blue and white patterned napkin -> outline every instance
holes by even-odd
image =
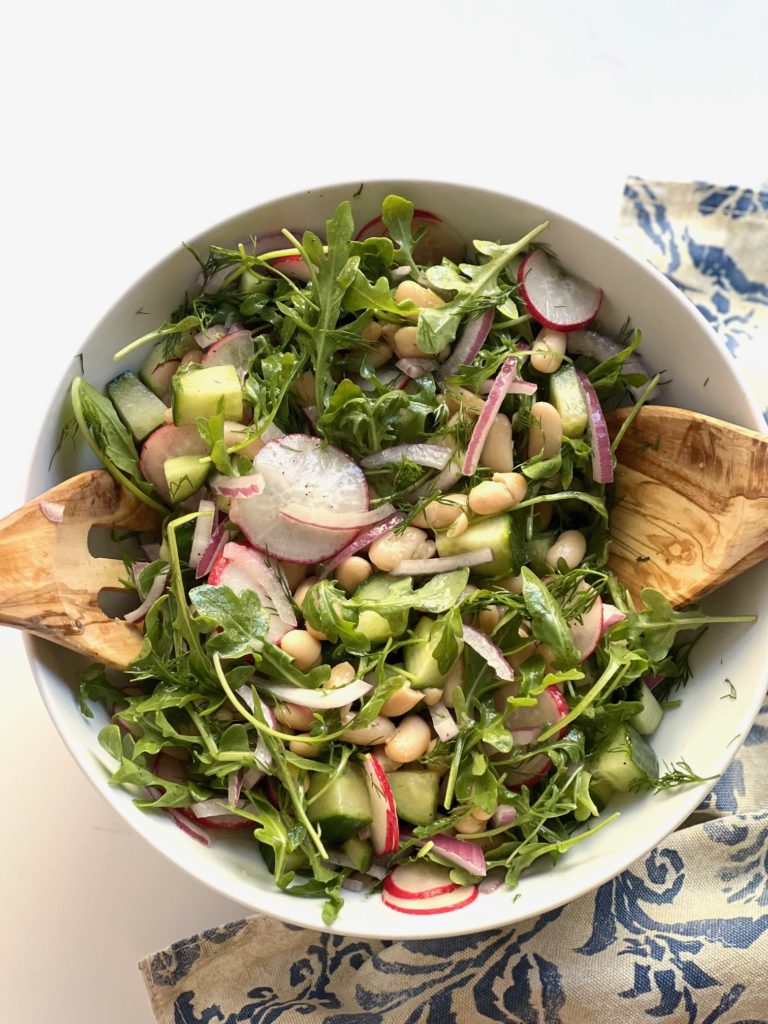
[[[626,1024],[652,1020],[675,1024],[768,1024],[768,702],[738,756],[693,819],[698,823],[674,833],[665,843],[610,882],[571,904],[510,928],[450,939],[406,942],[367,941],[303,930],[258,915],[195,935],[143,960],[140,966],[158,1024],[485,1024],[576,1024],[619,1019]],[[621,236],[680,286],[721,333],[729,350],[743,362],[767,412],[768,402],[768,193],[700,184],[656,183],[633,178],[625,186]]]

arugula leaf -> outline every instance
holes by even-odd
[[[524,581],[522,594],[531,622],[531,630],[534,637],[551,648],[555,655],[553,665],[557,668],[574,668],[579,662],[579,655],[572,638],[562,609],[545,584],[527,567],[522,567],[521,572]]]
[[[382,202],[382,219],[391,238],[396,242],[398,247],[395,254],[399,263],[410,267],[413,275],[418,275],[419,269],[412,254],[416,243],[412,233],[412,227],[414,208],[413,203],[397,195],[390,194]]]
[[[109,707],[124,702],[125,694],[107,680],[105,665],[94,663],[86,667],[83,671],[80,678],[80,709],[85,718],[93,718],[93,713],[87,702],[100,703]]]
[[[228,659],[239,658],[249,655],[260,656],[270,619],[269,613],[262,608],[261,603],[255,592],[247,589],[237,596],[228,586],[215,586],[206,584],[190,590],[189,597],[200,619],[212,630],[221,630],[210,637],[206,644],[206,651]]]
[[[371,310],[375,313],[381,313],[399,317],[406,317],[418,313],[418,308],[410,299],[397,303],[390,292],[390,284],[388,278],[383,276],[378,278],[375,283],[371,283],[359,268],[352,282],[345,294],[342,307],[349,312],[355,312],[361,310]]]

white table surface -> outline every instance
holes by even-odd
[[[407,176],[472,182],[537,199],[610,232],[626,174],[758,185],[768,176],[763,119],[768,73],[763,51],[768,17],[761,1],[678,0],[625,4],[613,0],[459,3],[301,3],[137,1],[125,5],[39,2],[6,14],[0,88],[4,103],[0,253],[3,303],[0,432],[5,473],[0,506],[3,514],[22,504],[32,444],[49,392],[95,321],[137,274],[198,230],[266,197],[333,180]],[[140,956],[195,931],[241,915],[242,909],[186,877],[129,830],[82,776],[45,713],[17,634],[0,630],[0,774],[3,806],[0,851],[0,1014],[5,1021],[149,1024],[151,1016],[135,964]]]

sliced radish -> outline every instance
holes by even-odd
[[[241,544],[232,543],[226,545],[223,552],[224,556],[232,561],[233,565],[250,573],[258,586],[266,592],[270,603],[283,622],[292,627],[297,626],[297,620],[291,600],[286,593],[280,578],[276,572],[265,560],[262,554]]]
[[[180,359],[170,359],[159,363],[154,366],[145,379],[148,386],[152,392],[166,402],[169,397],[171,380],[178,369],[180,364]]]
[[[214,530],[210,541],[207,547],[201,556],[196,571],[196,579],[200,579],[206,576],[210,572],[211,568],[222,551],[230,536],[225,524],[221,524]]]
[[[596,393],[587,375],[580,370],[576,370],[588,410],[590,443],[592,448],[592,471],[595,482],[603,484],[611,483],[614,478],[613,456],[609,431],[602,408]]]
[[[529,758],[525,760],[515,768],[508,771],[506,777],[506,783],[510,789],[517,790],[524,786],[531,787],[545,778],[553,768],[553,764],[550,758],[545,754],[534,754]]]
[[[508,729],[513,732],[520,731],[536,730],[536,736],[544,728],[554,725],[568,714],[569,708],[566,700],[559,688],[555,685],[551,685],[536,696],[537,705],[530,707],[516,707],[507,718],[505,723]],[[508,695],[516,696],[519,692],[516,684],[511,688],[505,688],[501,692],[505,700]]]
[[[590,609],[582,615],[581,619],[574,619],[569,622],[571,637],[579,653],[580,661],[583,661],[593,653],[599,641],[603,631],[603,609],[601,597],[597,594],[595,600]],[[588,584],[582,581],[576,589],[581,592],[591,590]]]
[[[448,869],[425,859],[396,865],[384,880],[383,888],[391,895],[403,899],[424,899],[452,892],[459,888],[458,884],[451,881]]]
[[[371,804],[372,821],[370,826],[372,847],[376,856],[393,853],[399,849],[399,826],[393,794],[385,772],[377,758],[372,753],[363,757],[364,774]]]
[[[249,428],[243,424],[235,421],[225,421],[223,439],[225,444],[229,449],[240,445],[237,449],[238,454],[251,459],[263,448],[268,439],[264,434],[252,438],[243,444],[244,440],[249,436]]]
[[[226,476],[222,474],[215,475],[210,481],[210,488],[214,493],[227,497],[248,497],[262,492],[264,488],[264,480],[261,474],[253,473],[246,476]]]
[[[298,253],[289,255],[278,257],[270,261],[270,266],[294,281],[305,283],[310,281],[311,277],[309,269],[302,258]],[[284,239],[284,246],[288,244]]]
[[[469,905],[477,898],[478,888],[474,886],[460,886],[448,893],[420,899],[404,899],[390,894],[386,890],[382,892],[382,899],[386,906],[403,913],[417,915],[428,915],[442,913],[460,909]]]
[[[194,811],[193,807],[175,809],[181,814],[203,828],[224,830],[254,828],[254,823],[248,819],[229,813],[225,811],[215,816],[200,817]]]
[[[199,515],[196,521],[190,550],[189,563],[190,567],[197,570],[202,556],[209,546],[215,526],[216,508],[213,502],[206,499],[201,499],[198,508]]]
[[[391,503],[384,503],[376,508],[365,512],[333,512],[326,509],[319,509],[293,502],[278,509],[280,517],[312,528],[333,531],[345,531],[362,529],[389,517],[396,511]]]
[[[179,456],[198,454],[202,456],[208,454],[209,448],[202,439],[195,426],[176,426],[172,424],[167,424],[157,428],[144,442],[140,457],[140,467],[143,475],[166,501],[170,502],[171,498],[164,471],[164,465],[167,459]]]
[[[451,458],[454,450],[447,446],[435,444],[424,443],[420,444],[408,444],[400,445],[378,451],[361,459],[360,465],[366,469],[372,469],[385,465],[397,463],[407,459],[421,466],[437,469],[443,469]]]
[[[195,334],[194,339],[200,349],[206,350],[222,339],[229,333],[229,329],[222,322],[211,326]]]
[[[348,684],[333,689],[306,689],[280,684],[264,683],[264,688],[269,690],[278,700],[292,703],[300,707],[321,711],[344,707],[368,693],[372,688],[371,684],[357,678]]]
[[[357,535],[354,539],[333,557],[325,566],[320,574],[319,579],[325,579],[340,562],[373,543],[373,541],[390,532],[404,520],[400,513],[395,512],[389,517]]]
[[[474,473],[479,463],[483,447],[503,401],[506,396],[509,384],[516,378],[518,359],[514,356],[510,356],[500,368],[482,411],[473,430],[462,467],[463,475],[470,475]]]
[[[241,547],[241,545],[227,544],[214,563],[208,577],[208,583],[213,586],[228,586],[236,595],[248,590],[253,591],[270,614],[270,620],[266,639],[276,644],[294,625],[283,620],[274,607],[268,593],[257,579],[252,567],[242,559],[236,562],[225,554],[227,548]]]
[[[210,839],[199,826],[191,821],[183,814],[181,809],[168,808],[164,808],[167,815],[182,832],[199,842],[205,846],[210,846]]]
[[[463,365],[472,365],[476,356],[483,346],[489,334],[494,318],[494,309],[489,308],[466,322],[461,335],[449,357],[439,369],[438,376],[443,379],[450,377]]]
[[[448,258],[451,262],[460,263],[466,259],[466,243],[455,230],[430,211],[415,209],[413,214],[412,231],[414,235],[423,230],[423,234],[413,251],[415,261],[422,265],[432,265],[440,263],[443,258]],[[381,217],[377,217],[367,223],[357,234],[356,240],[362,241],[370,237],[390,237]]]
[[[498,677],[505,680],[512,681],[514,674],[513,669],[499,648],[482,632],[465,624],[463,628],[463,638],[466,644],[485,660]]]
[[[204,367],[227,365],[234,366],[241,380],[244,378],[254,354],[254,343],[250,331],[243,329],[239,329],[226,335],[209,348],[201,362]]]
[[[583,328],[597,316],[602,300],[602,291],[581,278],[570,276],[561,271],[542,249],[534,249],[522,262],[518,274],[522,296],[532,317],[544,326],[557,331],[566,332]]]
[[[358,531],[327,531],[297,524],[280,516],[280,509],[293,502],[330,512],[359,513],[369,509],[368,487],[362,470],[341,450],[308,435],[296,434],[281,437],[267,444],[254,459],[254,471],[263,475],[265,486],[262,493],[248,497],[237,497],[232,500],[230,516],[255,548],[285,561],[307,564],[315,564],[331,557],[352,541]]]
[[[613,604],[602,601],[602,631],[603,635],[608,629],[626,619],[626,615]]]

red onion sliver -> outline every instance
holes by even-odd
[[[512,380],[507,387],[507,394],[512,394],[535,395],[537,391],[537,385],[533,382],[522,380]],[[492,389],[495,378],[490,378],[482,383],[481,388],[482,393],[489,393]]]
[[[220,524],[213,532],[211,539],[206,549],[201,556],[196,571],[196,579],[202,578],[208,574],[213,564],[223,549],[227,542],[230,534],[226,528],[225,524]]]
[[[212,798],[207,800],[194,803],[189,806],[188,810],[197,818],[202,819],[220,816],[228,813],[225,804],[221,798]]]
[[[473,431],[466,453],[462,469],[464,475],[472,475],[478,466],[483,446],[496,416],[507,393],[508,384],[516,377],[517,367],[517,360],[516,356],[509,356],[500,369]]]
[[[47,520],[55,524],[59,524],[63,522],[65,507],[64,503],[44,500],[39,502],[40,510]]]
[[[253,789],[261,780],[264,774],[260,769],[254,766],[245,770],[242,776],[242,782],[241,789]]]
[[[210,846],[210,839],[203,829],[177,811],[171,808],[165,808],[166,812],[171,818],[180,830],[199,842],[205,846]]]
[[[447,572],[466,567],[470,568],[475,566],[489,563],[493,560],[494,554],[491,548],[482,548],[477,550],[455,555],[425,559],[410,559],[402,560],[389,574],[393,576],[433,575],[438,573]]]
[[[199,515],[196,521],[190,552],[189,562],[190,568],[197,569],[201,558],[209,546],[215,525],[216,507],[214,503],[206,499],[201,499],[198,508]]]
[[[644,684],[652,691],[662,683],[666,678],[665,674],[657,673],[647,673],[643,678]]]
[[[463,474],[460,466],[452,459],[434,479],[425,482],[417,487],[412,493],[414,498],[421,498],[436,491],[442,493],[449,491],[461,478]]]
[[[411,383],[411,378],[405,374],[400,374],[393,382],[391,385],[391,390],[403,390]]]
[[[324,579],[345,559],[371,544],[375,540],[387,534],[403,521],[402,516],[396,512],[386,519],[363,531],[352,541],[329,561],[319,575],[319,579]]]
[[[218,474],[213,477],[210,483],[211,490],[215,493],[227,497],[246,497],[262,493],[264,486],[263,476],[259,473],[252,473],[245,476],[226,476],[222,474]]]
[[[332,511],[327,509],[317,508],[293,502],[279,509],[279,515],[284,518],[308,526],[325,530],[341,530],[360,529],[374,524],[392,515],[396,511],[392,503],[384,503],[376,508],[367,511],[350,513]]]
[[[443,834],[439,834],[419,843],[423,845],[427,842],[431,842],[435,852],[445,859],[474,875],[484,877],[487,872],[487,868],[484,853],[477,845]]]
[[[273,764],[272,755],[263,738],[260,734],[253,752],[254,760],[258,763],[248,772],[256,770],[262,773],[270,770]],[[238,688],[235,692],[251,712],[255,711],[255,705],[251,686],[244,685]],[[276,729],[276,721],[273,711],[259,698],[260,709],[267,725],[272,729]]]
[[[499,678],[512,681],[514,677],[513,669],[503,655],[500,649],[482,632],[465,624],[463,628],[463,638],[466,644],[485,660]]]
[[[372,688],[371,684],[360,679],[356,679],[341,687],[330,689],[307,689],[279,684],[274,684],[270,681],[263,684],[277,699],[315,710],[336,709],[351,703],[368,693]]]
[[[244,572],[251,576],[256,585],[266,593],[278,617],[286,624],[292,627],[297,626],[297,619],[291,603],[276,572],[268,564],[262,554],[241,544],[230,543],[224,546],[223,556]]]
[[[461,335],[448,359],[443,363],[438,372],[439,376],[443,379],[452,376],[461,365],[472,365],[477,354],[483,346],[489,334],[494,319],[494,310],[489,308],[485,310],[478,316],[467,321]]]
[[[419,358],[405,357],[398,360],[395,365],[399,370],[411,379],[417,379],[432,373],[436,369],[437,365],[436,361],[428,358]]]
[[[243,770],[239,769],[238,771],[230,773],[228,777],[228,788],[227,801],[230,806],[236,806],[239,800],[243,781]]]
[[[394,446],[366,456],[360,460],[361,467],[365,469],[372,469],[380,466],[399,462],[406,458],[420,466],[443,470],[453,454],[453,450],[447,446],[443,445],[423,443],[414,443]]]
[[[168,583],[168,569],[158,573],[154,580],[146,597],[138,607],[124,616],[124,621],[131,623],[137,623],[143,621],[146,615],[156,600],[164,593]]]
[[[517,813],[515,807],[510,804],[499,804],[496,809],[492,817],[493,827],[504,827],[510,824],[515,820]]]
[[[502,886],[504,882],[504,874],[503,870],[496,869],[489,874],[479,883],[478,890],[480,894],[490,894],[494,892]]]
[[[361,892],[367,887],[368,883],[358,876],[351,876],[346,877],[341,884],[341,888],[351,892]]]
[[[437,736],[442,742],[447,742],[457,736],[459,732],[458,725],[448,709],[442,701],[440,701],[429,707],[429,711],[434,729]]]
[[[594,481],[601,484],[611,483],[614,478],[613,457],[609,432],[605,418],[599,400],[593,387],[586,374],[580,370],[576,370],[588,409],[589,419],[589,430],[592,449],[592,468]]]
[[[285,436],[283,431],[278,428],[273,422],[270,422],[263,430],[260,435],[261,438],[265,443],[272,440]]]

